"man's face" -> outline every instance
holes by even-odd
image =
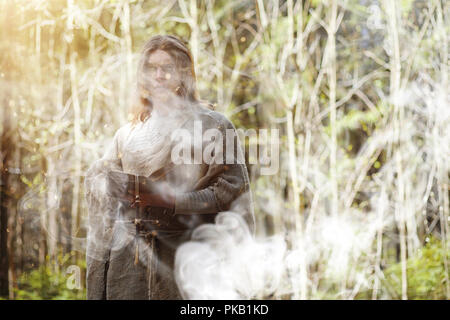
[[[174,94],[176,89],[180,84],[180,75],[173,59],[168,53],[162,50],[157,50],[151,54],[148,59],[145,66],[144,71],[145,86],[149,88],[152,96],[156,98],[163,98],[167,97],[171,94]]]

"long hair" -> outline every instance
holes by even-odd
[[[174,59],[176,67],[181,76],[181,82],[176,90],[176,94],[188,102],[197,104],[202,104],[212,109],[212,105],[204,101],[200,101],[196,85],[196,78],[192,55],[184,42],[175,36],[167,35],[157,35],[148,40],[143,47],[138,65],[137,76],[137,96],[130,109],[130,121],[134,124],[140,121],[144,121],[150,116],[153,109],[151,94],[145,86],[143,79],[145,76],[145,67],[150,55],[157,50],[162,50],[168,53]]]

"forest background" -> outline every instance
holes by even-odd
[[[136,63],[143,43],[155,34],[173,34],[185,40],[193,54],[201,99],[209,100],[240,129],[278,129],[280,133],[280,168],[275,175],[261,175],[259,164],[248,164],[255,206],[257,232],[252,259],[242,259],[240,267],[252,274],[244,289],[246,298],[291,299],[449,299],[449,163],[450,155],[448,53],[450,2],[442,0],[253,0],[166,0],[0,0],[0,186],[0,297],[7,299],[85,299],[85,268],[84,245],[87,212],[83,188],[84,174],[91,163],[102,156],[117,129],[126,123],[135,82]]]

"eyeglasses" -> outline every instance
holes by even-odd
[[[160,67],[164,74],[165,73],[173,74],[175,71],[175,65],[168,64],[164,65],[148,64],[146,64],[145,69],[152,74],[156,74],[158,67],[159,69]]]

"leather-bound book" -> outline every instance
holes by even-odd
[[[108,192],[111,197],[122,199],[122,200],[129,194],[135,195],[144,193],[158,193],[158,189],[157,182],[147,177],[132,174],[128,174],[120,171],[110,171],[108,174]]]
[[[148,177],[129,174],[119,171],[110,171],[108,175],[108,183],[109,195],[118,199],[121,201],[125,201],[125,196],[129,193],[133,195],[137,195],[137,187],[139,190],[139,194],[141,195],[145,193],[156,194],[160,194],[161,192],[157,185],[162,182],[154,176]],[[177,232],[189,229],[191,224],[195,222],[188,219],[190,221],[183,221],[187,218],[182,216],[177,217],[173,216],[174,210],[163,207],[153,206],[150,205],[139,210],[138,217],[140,221],[139,226],[140,230],[144,230],[150,233],[152,230]],[[134,215],[129,218],[134,219]]]

